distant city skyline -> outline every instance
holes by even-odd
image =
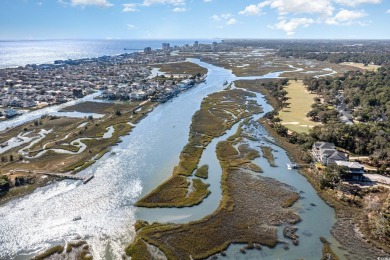
[[[1,0],[0,8],[3,12],[0,18],[0,40],[78,39],[206,39],[229,38],[328,39],[390,39],[390,31],[387,26],[390,22],[390,0],[384,0],[274,0],[256,1],[248,0],[238,1],[216,0]]]

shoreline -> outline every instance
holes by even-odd
[[[221,179],[223,196],[216,211],[198,220],[183,224],[161,224],[157,223],[147,224],[139,219],[135,225],[137,233],[133,241],[126,249],[126,254],[136,259],[142,259],[147,256],[151,257],[150,252],[146,249],[151,245],[158,247],[170,259],[187,259],[189,254],[195,259],[203,259],[219,253],[223,255],[231,244],[241,244],[243,254],[247,250],[261,250],[262,246],[273,248],[280,244],[285,244],[277,234],[277,227],[283,225],[292,226],[301,221],[300,217],[291,206],[296,202],[299,196],[290,186],[268,177],[261,176],[245,167],[255,158],[260,156],[258,152],[246,146],[240,130],[228,139],[217,144],[217,156],[222,168],[222,174]],[[259,198],[269,203],[258,203]],[[165,243],[168,240],[175,243]],[[239,145],[238,151],[234,146]]]
[[[253,223],[260,211],[269,216],[280,218],[287,217],[284,213],[278,210],[279,206],[286,209],[294,205],[300,196],[296,193],[291,193],[286,200],[277,202],[278,193],[283,193],[283,188],[290,187],[286,182],[279,181],[269,177],[261,176],[262,169],[252,162],[253,159],[260,158],[260,152],[247,145],[246,142],[254,141],[255,137],[241,132],[242,123],[238,130],[225,141],[219,142],[217,148],[217,156],[222,167],[222,197],[216,210],[198,219],[183,223],[169,224],[162,224],[150,221],[149,224],[140,218],[135,225],[136,235],[133,239],[133,243],[126,248],[127,254],[137,259],[151,257],[147,249],[151,246],[157,247],[165,253],[169,259],[184,259],[190,255],[195,259],[199,259],[214,256],[219,253],[223,255],[238,243],[243,247],[239,250],[243,253],[251,249],[256,245],[261,247],[260,244],[267,246],[263,251],[267,251],[278,245],[278,249],[287,248],[291,242],[295,245],[299,243],[294,234],[290,236],[293,241],[289,241],[289,237],[277,235],[275,243],[264,243],[262,233],[259,229],[258,238],[251,238],[252,232],[247,230]],[[256,193],[256,189],[264,185],[272,187],[275,194],[267,196],[269,203],[261,203],[257,202],[256,206],[252,205],[240,191],[241,184],[246,193]],[[219,229],[215,226],[215,222],[222,226],[227,226],[223,231],[230,234],[229,225],[225,223],[226,218],[233,222],[236,217],[235,227],[240,236],[220,238],[219,234],[209,234],[211,230],[218,233]],[[266,154],[260,149],[267,164],[271,167],[276,166],[273,161],[273,151],[268,149]],[[332,254],[328,243],[321,240],[327,254]],[[257,199],[268,192],[262,189],[261,194],[250,195]],[[258,217],[260,222],[267,222],[266,217]],[[207,241],[214,235],[218,241]],[[196,243],[198,241],[195,249],[188,245]],[[295,230],[295,227],[289,226],[287,230]],[[269,232],[276,226],[271,224]],[[276,204],[271,209],[266,206]],[[298,222],[293,221],[290,225],[294,225]],[[251,185],[252,181],[256,183],[253,187]],[[202,235],[197,235],[201,229]],[[293,206],[291,212],[296,211]],[[320,249],[317,256],[321,256]],[[250,220],[246,221],[247,214]],[[249,191],[247,185],[252,187]],[[312,186],[308,182],[306,186]],[[316,237],[320,242],[320,236]],[[175,243],[167,243],[168,240]],[[252,253],[248,251],[248,255]]]
[[[84,161],[80,160],[72,165],[78,165],[72,169],[68,167],[63,167],[59,172],[68,169],[66,172],[70,172],[76,175],[80,172],[88,169],[112,149],[116,145],[121,142],[123,137],[130,134],[134,127],[162,102],[150,102],[138,104],[135,112],[130,106],[130,110],[122,114],[122,118],[133,111],[133,115],[125,122],[116,123],[110,126],[116,126],[124,123],[129,124],[128,131],[118,131],[121,132],[119,136],[116,135],[117,130],[114,130],[114,135],[107,140],[108,143],[112,138],[118,138],[114,143],[104,147],[104,149],[100,151],[96,151],[95,152],[94,146],[87,145],[91,154],[91,149],[96,153],[92,153],[90,161]],[[15,187],[13,187],[6,193],[0,196],[0,207],[13,200],[31,194],[38,189],[49,185],[54,182],[63,180],[63,178],[49,177],[49,176],[45,179],[40,178],[37,174],[34,177],[34,184],[29,184],[17,187],[16,195],[7,196]],[[30,120],[11,128],[6,129],[2,132],[7,133],[23,126],[31,124],[35,119]],[[76,103],[70,106],[71,107],[81,105],[87,102],[94,102],[97,104],[104,104],[107,102],[101,102],[92,100],[90,101],[79,101],[83,99],[75,99]],[[202,81],[196,83],[190,88],[181,90],[178,95],[192,88],[196,88],[200,84],[204,82]],[[112,116],[111,113],[105,113],[101,120],[107,121],[108,118]],[[69,110],[69,107],[65,107],[58,111],[59,112]],[[207,68],[206,71],[203,75],[204,81],[207,77]],[[10,149],[10,151],[21,148],[18,146],[15,148]],[[112,103],[115,108],[115,101]],[[54,141],[56,140],[48,142],[51,143],[56,142]],[[33,111],[38,111],[41,109],[37,109]],[[86,137],[84,138],[91,139],[90,137]],[[67,118],[66,116],[59,118]],[[50,152],[49,148],[46,152]],[[182,62],[174,62],[177,63],[184,63]],[[195,66],[197,64],[191,63]],[[163,63],[159,65],[165,65]],[[84,111],[79,113],[85,113]],[[92,138],[98,138],[98,136]],[[81,162],[85,162],[82,165]]]
[[[357,257],[362,256],[370,258],[374,254],[382,256],[387,256],[384,252],[376,246],[372,248],[372,244],[378,245],[376,241],[368,238],[365,236],[357,233],[356,229],[363,220],[363,212],[359,212],[359,209],[342,203],[334,198],[334,196],[327,191],[320,188],[319,183],[312,171],[309,169],[299,169],[298,172],[303,175],[323,201],[335,210],[336,216],[336,221],[331,230],[332,234],[336,239],[351,255],[347,255],[348,260]],[[275,140],[275,145],[277,145],[284,149],[289,157],[298,163],[304,163],[301,158],[302,152],[300,147],[287,141],[286,138],[282,137],[270,126],[265,118],[261,118],[260,122],[267,131]],[[270,104],[274,107],[274,111],[278,112],[281,108],[278,101],[262,86],[262,93]],[[371,253],[366,251],[371,250]]]
[[[309,181],[311,185],[315,188],[313,184]],[[291,153],[286,149],[285,149],[288,153],[289,154]],[[270,133],[269,131],[270,135],[273,135]],[[328,203],[326,200],[324,201]],[[317,190],[317,189],[316,188],[316,190]],[[319,193],[319,195],[320,195],[320,194]],[[322,196],[321,197],[322,199]]]
[[[126,113],[122,113],[122,118],[119,119],[119,122],[115,122],[111,127],[121,126],[122,129],[114,130],[112,136],[108,138],[104,142],[102,150],[95,150],[93,145],[91,148],[88,144],[87,146],[91,152],[87,155],[92,158],[86,162],[83,158],[81,158],[72,164],[63,167],[57,171],[61,172],[65,171],[75,175],[84,170],[86,170],[106,154],[115,146],[122,141],[123,137],[130,134],[133,129],[133,126],[124,127],[130,122],[135,125],[143,119],[156,107],[157,103],[151,103],[146,108],[146,110],[138,113],[140,116],[136,117],[133,119],[125,119]],[[33,193],[38,189],[49,185],[57,181],[62,181],[64,178],[49,177],[42,179],[39,174],[36,174],[34,184],[29,184],[18,187],[17,195],[11,195],[9,198],[8,194],[16,187],[12,188],[6,193],[0,197],[0,207],[11,201]],[[106,114],[103,119],[105,120],[109,120],[110,114]],[[31,124],[32,120],[25,123],[18,127],[22,127],[27,124]],[[15,149],[23,149],[18,146],[10,150],[11,151]],[[124,119],[128,123],[122,122],[120,119]],[[57,141],[53,140],[46,143],[52,143]],[[12,163],[7,167],[8,168],[13,167]],[[51,150],[49,148],[47,152],[48,154]],[[77,156],[82,154],[84,152],[80,152]],[[90,139],[92,138],[86,137],[84,139]],[[96,140],[100,137],[96,136]],[[57,155],[61,157],[61,153]],[[77,167],[71,168],[76,165]],[[82,137],[78,139],[83,139]],[[119,132],[119,135],[116,133]],[[100,128],[100,121],[99,126]]]

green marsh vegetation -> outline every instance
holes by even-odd
[[[268,146],[261,146],[261,150],[264,158],[266,158],[269,163],[271,167],[277,167],[277,165],[275,163],[275,159],[274,157],[272,148]]]
[[[200,167],[196,170],[195,176],[203,179],[207,179],[208,177],[208,171],[209,167],[208,165],[204,165]]]
[[[272,247],[276,246],[278,242],[276,226],[286,223],[294,224],[300,221],[299,216],[292,210],[285,207],[285,201],[291,201],[298,195],[286,186],[272,179],[250,175],[245,167],[253,158],[258,156],[258,152],[245,145],[241,145],[238,150],[234,147],[241,138],[230,139],[217,144],[217,156],[222,167],[222,201],[216,211],[200,220],[185,224],[160,224],[156,223],[147,225],[143,222],[137,225],[137,234],[133,244],[129,245],[126,251],[128,255],[134,257],[145,254],[145,242],[158,247],[170,259],[203,259],[224,251],[231,243],[239,243],[254,245],[258,248],[260,244],[265,246]]]
[[[178,63],[173,63],[159,64],[154,66],[154,67],[159,68],[161,72],[168,74],[165,76],[169,76],[171,74],[182,74],[195,75],[199,74],[203,75],[207,73],[207,69],[196,64],[191,62],[176,62]]]
[[[235,124],[242,120],[242,119],[261,112],[261,107],[253,102],[247,102],[247,98],[254,98],[255,94],[239,89],[231,89],[211,94],[204,99],[201,104],[201,108],[194,114],[190,128],[190,133],[188,142],[181,152],[179,164],[174,168],[172,177],[148,194],[137,203],[137,206],[150,207],[182,207],[200,204],[204,198],[208,196],[207,185],[203,183],[200,179],[194,181],[193,186],[194,190],[188,194],[189,183],[187,177],[195,174],[204,149],[213,139],[222,135]]]

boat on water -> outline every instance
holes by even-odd
[[[81,220],[81,216],[76,216],[78,217],[74,217],[73,220],[74,221],[76,221]]]
[[[293,164],[287,164],[287,166],[288,170],[297,169],[298,167],[299,166],[295,163],[291,163]]]
[[[225,81],[223,84],[224,86],[228,84],[228,81]]]

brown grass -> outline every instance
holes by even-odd
[[[217,211],[201,220],[182,225],[156,224],[145,226],[138,230],[135,245],[141,239],[161,249],[169,259],[203,259],[224,250],[232,243],[257,244],[273,247],[278,243],[277,233],[275,226],[284,223],[294,224],[300,220],[298,215],[291,211],[283,208],[284,202],[296,196],[288,187],[270,178],[254,177],[237,167],[237,161],[250,157],[253,150],[243,146],[238,152],[233,146],[234,141],[226,141],[218,143],[217,150],[217,155],[223,168],[222,181],[223,198]],[[129,255],[133,256],[144,249],[142,245],[130,246],[132,250]]]
[[[153,67],[161,68],[160,69],[160,71],[165,73],[169,75],[172,74],[180,74],[195,75],[199,73],[203,75],[207,73],[207,69],[196,64],[191,62],[181,62],[177,63],[170,63],[154,65]]]
[[[195,176],[203,179],[207,179],[208,177],[208,169],[209,169],[208,165],[204,165],[200,167],[196,170]]]
[[[275,159],[274,157],[272,148],[267,146],[261,146],[261,150],[263,154],[263,157],[266,158],[269,163],[271,167],[277,167],[277,165],[275,163]]]
[[[55,254],[60,254],[64,251],[64,247],[60,245],[58,245],[50,248],[42,253],[39,254],[32,258],[34,260],[42,260],[47,258]]]
[[[208,185],[203,183],[200,179],[193,179],[193,185],[194,191],[188,195],[188,188],[190,184],[185,176],[178,175],[174,175],[166,181],[136,203],[136,206],[141,207],[183,207],[196,205],[202,202],[203,199],[209,195]]]
[[[202,194],[204,199],[208,194],[202,188],[196,197],[187,195],[188,183],[185,178],[177,176],[189,176],[193,175],[198,166],[204,148],[215,138],[222,135],[235,124],[239,122],[240,120],[253,114],[261,112],[261,107],[250,102],[247,105],[247,97],[256,97],[253,93],[238,89],[227,90],[211,94],[202,101],[200,110],[194,114],[190,128],[190,134],[189,141],[180,154],[180,159],[179,164],[173,169],[173,177],[169,179],[150,193],[136,205],[151,207],[154,205],[160,207],[172,207],[174,206],[179,207],[188,206],[201,203],[202,198],[198,196]]]

